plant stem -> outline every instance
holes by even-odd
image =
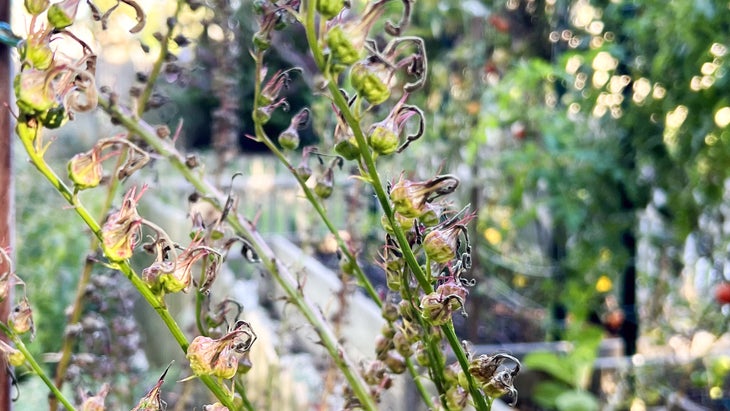
[[[37,374],[52,393],[63,405],[68,411],[75,411],[75,409],[69,400],[64,395],[54,384],[41,367],[24,344],[20,336],[13,332],[4,324],[0,322],[0,328],[12,341],[17,349],[23,354],[31,369]]]
[[[32,163],[45,178],[53,185],[56,190],[73,208],[100,241],[101,239],[101,228],[88,211],[73,193],[48,165],[36,149],[31,138],[20,137],[21,141]],[[116,268],[126,275],[132,284],[148,303],[156,311],[184,352],[186,352],[189,344],[183,333],[165,306],[163,301],[148,287],[134,271],[127,261],[115,264]],[[200,379],[219,400],[230,409],[233,405],[226,389],[209,376],[199,376]],[[39,134],[35,138],[40,139]]]
[[[369,393],[367,385],[357,371],[357,367],[345,353],[320,310],[301,292],[301,285],[292,275],[286,266],[275,257],[273,252],[250,221],[241,218],[237,213],[231,212],[226,219],[235,231],[250,242],[254,251],[261,258],[262,264],[283,289],[290,303],[297,307],[305,318],[314,328],[321,340],[320,341],[350,384],[362,407],[367,410],[376,410],[377,406]],[[226,201],[226,196],[209,182],[199,176],[186,166],[183,158],[170,141],[158,138],[150,125],[125,113],[117,106],[100,97],[99,105],[124,127],[141,138],[163,157],[167,158],[173,167],[203,196],[211,200],[215,207],[221,210]]]
[[[368,147],[367,142],[359,122],[350,109],[349,105],[344,96],[339,91],[337,82],[332,79],[328,79],[327,86],[334,102],[353,132],[358,145],[367,175],[386,216],[393,229],[401,251],[417,281],[425,293],[431,293],[433,289],[416,258],[401,227],[395,219],[389,200],[377,171],[373,157]],[[453,351],[466,376],[471,394],[477,410],[484,411],[489,410],[484,396],[476,386],[471,375],[468,370],[468,361],[463,348],[451,325],[443,325],[442,330],[446,336]],[[305,27],[308,42],[320,71],[326,72],[325,60],[317,40],[315,25],[314,0],[306,0],[304,10],[306,10]]]
[[[94,262],[91,258],[86,258],[76,288],[76,294],[73,300],[71,314],[68,321],[69,324],[75,324],[80,321],[82,310],[82,306],[86,293],[86,289],[91,277]],[[59,389],[63,386],[67,369],[71,359],[74,337],[70,334],[65,334],[63,340],[60,359],[57,365],[54,380],[56,385]],[[101,218],[108,213],[111,208],[115,194],[119,185],[119,181],[117,173],[113,173],[107,191],[106,197],[100,213]],[[99,241],[97,237],[93,236],[90,242],[90,252],[94,253],[97,249],[99,245]],[[55,397],[49,397],[49,411],[56,411],[58,405]],[[119,168],[126,159],[126,150],[119,156],[115,170]]]

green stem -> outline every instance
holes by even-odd
[[[393,229],[401,251],[407,263],[424,292],[428,294],[433,291],[433,287],[426,277],[413,252],[403,231],[395,219],[388,197],[376,168],[374,160],[368,147],[366,139],[358,120],[352,112],[344,96],[339,91],[337,82],[330,78],[327,84],[331,97],[353,132],[361,153],[361,157],[366,167],[365,171],[374,189],[379,202]],[[466,354],[455,333],[453,326],[445,325],[441,327],[448,340],[451,347],[467,378],[469,385],[469,390],[473,398],[477,410],[484,411],[489,410],[484,396],[475,384],[468,370],[468,362]],[[317,41],[315,29],[314,0],[306,0],[306,6],[305,31],[307,35],[307,39],[315,61],[322,72],[326,72],[325,61],[322,51]]]
[[[289,303],[297,307],[305,318],[314,328],[320,338],[320,342],[328,352],[349,383],[364,410],[377,410],[377,405],[369,393],[367,385],[357,371],[357,367],[345,353],[320,310],[305,296],[301,292],[301,285],[282,262],[276,259],[273,252],[250,221],[243,219],[235,212],[230,212],[227,220],[234,230],[249,241],[264,266],[285,292]],[[158,138],[150,125],[127,114],[119,107],[100,97],[99,105],[124,127],[129,131],[139,136],[160,155],[166,158],[175,169],[204,197],[209,199],[220,211],[226,200],[226,195],[187,167],[182,156],[174,147],[170,141]]]
[[[33,371],[37,374],[52,393],[63,405],[68,411],[75,411],[75,409],[71,403],[58,388],[54,385],[53,381],[49,378],[30,352],[25,345],[20,337],[9,329],[5,324],[0,323],[0,328],[12,341],[17,349],[24,355],[25,359]]]
[[[339,248],[346,258],[355,263],[354,267],[355,271],[354,273],[360,285],[377,305],[382,309],[382,302],[378,294],[370,281],[356,262],[356,258],[341,236],[339,232],[330,219],[325,209],[313,191],[299,175],[294,167],[288,159],[266,134],[260,121],[254,116],[255,133],[257,138],[267,146],[267,147],[291,173],[294,177],[299,185],[308,201],[314,208],[317,213],[330,232],[335,238]],[[258,51],[255,57],[256,63],[256,71],[254,104],[253,113],[259,109],[258,103],[262,79],[260,77],[263,53]]]
[[[101,228],[88,211],[73,193],[48,165],[34,146],[34,141],[30,138],[21,136],[21,141],[32,163],[38,170],[54,187],[57,191],[73,208],[100,241],[101,239]],[[126,275],[132,284],[148,303],[154,308],[184,352],[186,352],[189,344],[183,333],[165,306],[163,301],[156,295],[150,289],[134,271],[127,261],[115,264],[119,270]],[[226,389],[209,376],[201,376],[200,379],[219,400],[231,410],[233,405]],[[37,134],[35,138],[41,138]]]
[[[82,310],[82,303],[86,294],[86,289],[91,276],[94,263],[91,259],[87,258],[84,263],[83,269],[76,288],[76,294],[72,306],[72,311],[69,317],[69,324],[74,324],[79,322]],[[61,351],[61,355],[56,369],[54,381],[56,385],[59,389],[63,386],[68,366],[70,363],[73,344],[73,336],[70,334],[64,336]],[[119,186],[119,181],[117,173],[113,173],[107,191],[104,203],[102,207],[100,215],[105,216],[111,208],[114,196]],[[94,236],[90,242],[90,249],[93,254],[99,245],[98,237]],[[57,409],[57,403],[54,396],[49,399],[49,410],[54,411]],[[119,168],[124,162],[126,158],[126,151],[119,156],[115,170]]]

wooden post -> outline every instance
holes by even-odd
[[[11,71],[10,48],[0,42],[0,247],[7,249],[12,257],[12,249],[14,233],[14,196],[12,172],[11,127],[11,119],[9,109],[3,106],[6,104],[10,105],[10,79]],[[2,363],[0,367],[0,410],[11,410],[11,386],[6,364]],[[10,22],[10,0],[0,0],[0,21]],[[10,298],[6,298],[5,301],[0,302],[0,321],[6,322],[10,307]],[[6,267],[0,262],[0,273],[9,271],[10,267]],[[2,338],[6,338],[3,334]]]

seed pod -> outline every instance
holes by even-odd
[[[22,114],[23,113],[34,115],[47,112],[54,106],[55,102],[52,89],[47,87],[46,80],[47,73],[43,71],[35,69],[30,69],[21,72],[14,78],[14,89],[17,100],[17,104]]]
[[[35,334],[32,309],[28,300],[25,296],[13,309],[8,318],[8,324],[12,331],[18,334],[23,334],[30,331],[31,333],[31,339]]]
[[[413,353],[413,349],[410,343],[402,331],[398,330],[393,337],[393,343],[397,352],[405,358],[410,357]]]
[[[19,48],[20,59],[24,64],[28,64],[32,67],[39,70],[47,70],[51,65],[53,61],[53,52],[48,44],[49,43],[37,43],[31,38],[21,44]]]
[[[312,174],[312,170],[309,166],[309,165],[305,163],[301,163],[297,168],[296,171],[299,176],[303,181],[307,181],[311,176]]]
[[[429,367],[430,363],[430,358],[427,350],[423,342],[419,340],[415,344],[415,356],[417,363],[423,367]]]
[[[300,143],[300,138],[297,130],[290,127],[285,130],[279,135],[277,140],[280,146],[285,149],[289,150],[293,150],[297,149]]]
[[[333,191],[334,185],[334,173],[331,167],[328,167],[325,172],[318,176],[314,189],[315,194],[322,199],[326,199],[330,197]]]
[[[383,361],[386,365],[390,371],[396,374],[401,374],[406,371],[406,366],[405,359],[399,353],[390,351],[386,357]]]
[[[386,101],[390,96],[390,90],[387,84],[387,80],[390,76],[387,68],[383,69],[378,68],[380,65],[376,63],[371,63],[367,60],[360,61],[353,65],[350,72],[350,81],[353,87],[357,92],[360,95],[373,105],[377,105]]]
[[[67,165],[68,174],[76,189],[81,190],[91,188],[98,186],[102,179],[103,175],[103,171],[100,158],[100,151],[95,147],[89,151],[82,153],[78,153],[71,158]]]
[[[427,256],[434,262],[442,264],[452,260],[456,257],[456,249],[458,237],[453,235],[450,231],[437,229],[428,233],[423,240],[423,248]]]
[[[370,129],[367,137],[369,146],[377,153],[383,155],[392,154],[398,148],[399,142],[398,134],[387,128],[382,126],[375,126]]]
[[[343,139],[337,142],[334,148],[336,153],[340,155],[347,160],[354,160],[360,157],[360,150],[354,137],[350,137],[352,138]]]
[[[325,41],[331,52],[333,61],[336,63],[348,66],[353,64],[361,58],[362,49],[358,49],[356,45],[351,42],[341,25],[337,25],[328,30],[325,36]]]
[[[394,303],[389,301],[384,304],[382,308],[381,315],[386,321],[393,322],[397,320],[398,316],[398,310]]]
[[[53,27],[57,29],[63,29],[69,26],[74,22],[80,0],[64,0],[50,6],[47,13],[48,22]]]
[[[316,8],[317,12],[321,14],[326,20],[329,20],[336,16],[343,9],[345,5],[345,0],[316,0]]]
[[[24,5],[27,12],[31,15],[35,16],[39,15],[45,11],[49,7],[50,1],[48,0],[25,0]]]

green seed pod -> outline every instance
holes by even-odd
[[[271,112],[274,111],[268,108],[272,106],[267,106],[265,107],[260,107],[254,112],[253,116],[254,120],[258,122],[263,125],[264,124],[265,124],[269,121],[271,117]]]
[[[37,114],[44,113],[52,108],[55,103],[52,91],[49,87],[46,87],[46,73],[42,71],[34,69],[22,71],[14,78],[14,89],[17,100],[17,104],[22,114],[38,115]]]
[[[103,175],[103,171],[98,150],[92,149],[90,151],[74,155],[70,160],[67,165],[68,174],[76,189],[81,190],[91,188],[98,186],[102,179]]]
[[[39,44],[32,44],[26,41],[22,43],[19,48],[19,52],[21,60],[24,64],[28,64],[34,68],[40,70],[47,70],[51,65],[53,61],[53,52],[47,43]]]
[[[351,68],[350,75],[350,82],[357,93],[374,105],[380,104],[386,101],[390,96],[390,90],[388,86],[378,73],[374,66],[365,61],[360,61]]]
[[[451,318],[452,311],[450,307],[449,301],[447,300],[437,292],[433,292],[423,296],[421,300],[422,317],[434,326],[440,326],[446,324]]]
[[[315,194],[322,199],[326,199],[330,197],[333,191],[334,185],[334,181],[333,170],[329,167],[323,174],[318,177],[315,185],[314,190]]]
[[[307,163],[302,163],[297,167],[296,171],[299,176],[303,181],[307,181],[311,176],[312,174],[312,170]]]
[[[345,0],[316,0],[316,10],[327,20],[329,20],[336,16],[343,9],[345,5]]]
[[[293,150],[297,149],[300,143],[299,133],[294,129],[288,128],[278,136],[278,142],[281,147],[288,150]]]
[[[423,239],[423,248],[426,254],[433,262],[440,263],[445,263],[455,258],[456,256],[456,239],[449,230],[437,230],[430,231]]]
[[[361,49],[356,48],[340,25],[338,25],[331,28],[325,35],[325,41],[331,52],[333,63],[347,65],[351,65],[358,61],[361,57],[362,51]]]
[[[375,126],[370,129],[368,136],[368,143],[375,152],[382,155],[386,155],[391,154],[396,151],[399,143],[399,139],[395,132],[383,126]]]
[[[422,212],[420,202],[421,198],[414,193],[407,185],[402,185],[396,184],[391,190],[390,197],[396,212],[405,217],[410,218],[416,218],[420,216]]]
[[[389,290],[397,292],[401,290],[402,283],[401,282],[401,277],[399,272],[388,269],[386,269],[386,284]]]
[[[24,3],[25,8],[28,13],[35,16],[39,15],[45,11],[49,7],[50,1],[48,0],[25,0]]]
[[[441,211],[440,207],[431,203],[424,204],[425,211],[418,218],[419,222],[421,222],[424,226],[429,227],[437,226],[440,222],[440,217]]]
[[[337,153],[347,160],[356,160],[360,155],[360,151],[356,141],[354,137],[349,137],[351,138],[343,139],[336,143],[334,148]]]
[[[69,26],[74,22],[80,0],[64,0],[49,7],[47,14],[48,22],[53,27],[57,29],[63,29]]]

